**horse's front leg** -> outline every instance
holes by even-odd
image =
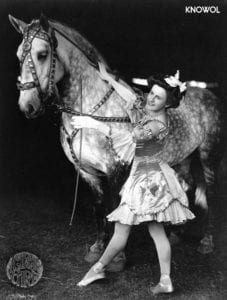
[[[81,174],[83,177],[89,184],[95,196],[93,200],[94,211],[96,216],[97,226],[98,231],[97,234],[97,238],[94,244],[90,248],[88,252],[85,257],[85,261],[92,263],[96,262],[102,254],[109,240],[110,235],[113,231],[113,224],[106,221],[106,215],[113,211],[118,205],[120,200],[119,193],[122,186],[128,175],[129,171],[129,167],[123,166],[119,164],[112,167],[107,176],[97,177],[82,171]],[[124,251],[121,251],[113,260],[108,266],[108,271],[117,272],[123,270],[125,266],[126,260]]]
[[[102,254],[104,250],[109,237],[107,224],[106,217],[107,212],[104,198],[106,193],[105,192],[106,188],[105,185],[106,185],[104,176],[97,176],[89,174],[83,171],[80,172],[82,176],[89,184],[93,192],[94,196],[92,199],[92,203],[96,219],[97,229],[97,237],[95,242],[89,249],[89,250],[85,256],[85,259],[87,262],[94,263],[99,259]]]
[[[129,174],[130,166],[123,164],[123,165],[119,162],[115,164],[114,164],[110,170],[109,171],[107,176],[108,182],[108,186],[107,184],[108,189],[106,193],[106,205],[108,213],[110,213],[115,209],[116,209],[120,202],[120,196],[119,194],[121,189]],[[123,250],[119,253],[118,253],[107,267],[108,272],[118,272],[122,271],[125,267],[126,263],[126,259],[125,250]],[[109,224],[109,232],[113,233],[113,226],[115,224],[109,223]]]

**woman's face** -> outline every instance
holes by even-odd
[[[157,112],[165,108],[165,106],[167,99],[167,93],[165,89],[160,86],[155,84],[151,89],[148,95],[147,94],[146,110],[148,111]]]

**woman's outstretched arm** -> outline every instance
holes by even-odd
[[[110,127],[106,124],[104,122],[98,121],[88,116],[76,116],[72,117],[71,125],[75,128],[79,129],[84,128],[88,128],[95,129],[101,132],[108,137],[110,133]]]
[[[113,87],[120,96],[126,101],[128,105],[132,105],[136,100],[137,99],[136,95],[131,89],[116,81],[113,76],[109,73],[107,71],[104,64],[100,62],[99,63],[99,69],[100,77],[104,80],[108,82],[109,84],[113,86]]]

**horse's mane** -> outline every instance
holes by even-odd
[[[96,65],[99,60],[101,62],[108,68],[106,61],[103,57],[93,45],[84,37],[76,30],[72,28],[67,25],[51,19],[49,19],[49,21],[51,25],[56,31],[60,32],[65,36],[69,38],[73,43],[77,45],[89,60],[96,63]]]
[[[65,24],[64,24],[52,19],[49,19],[49,22],[53,28],[57,31],[62,33],[63,35],[68,37],[75,45],[77,45],[80,50],[84,53],[86,57],[98,67],[98,62],[102,62],[106,67],[107,71],[111,74],[114,74],[111,69],[108,65],[106,61],[96,48],[84,37],[76,30]],[[121,83],[123,85],[129,89],[129,90],[133,91],[133,90],[125,81],[118,77],[118,79]]]

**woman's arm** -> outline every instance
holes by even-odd
[[[137,99],[136,94],[122,84],[118,82],[114,79],[112,75],[107,72],[104,64],[100,62],[99,63],[99,70],[100,76],[103,80],[107,81],[110,85],[112,85],[118,94],[126,101],[128,105],[132,106],[132,105],[135,101]]]
[[[76,116],[72,117],[71,125],[75,128],[80,129],[84,128],[88,128],[95,129],[103,133],[104,135],[109,136],[110,131],[110,127],[103,122],[99,121],[96,120],[91,117],[87,116]]]
[[[148,123],[144,125],[143,124],[142,122],[139,122],[135,124],[133,131],[133,135],[136,140],[140,139],[147,140],[151,139],[157,136],[160,132],[160,126],[159,122],[153,120]]]
[[[95,129],[103,133],[108,139],[108,144],[115,152],[119,159],[124,161],[125,162],[130,163],[134,155],[135,147],[135,143],[132,137],[132,135],[129,131],[120,129],[112,128],[107,125],[103,122],[98,121],[88,116],[76,116],[72,118],[71,125],[75,128],[88,128]]]
[[[72,117],[71,125],[75,128],[79,129],[86,128],[94,129],[103,133],[106,137],[111,138],[113,134],[115,136],[121,133],[126,132],[124,130],[115,128],[112,128],[105,123],[94,119],[92,117],[86,116],[76,116]]]

